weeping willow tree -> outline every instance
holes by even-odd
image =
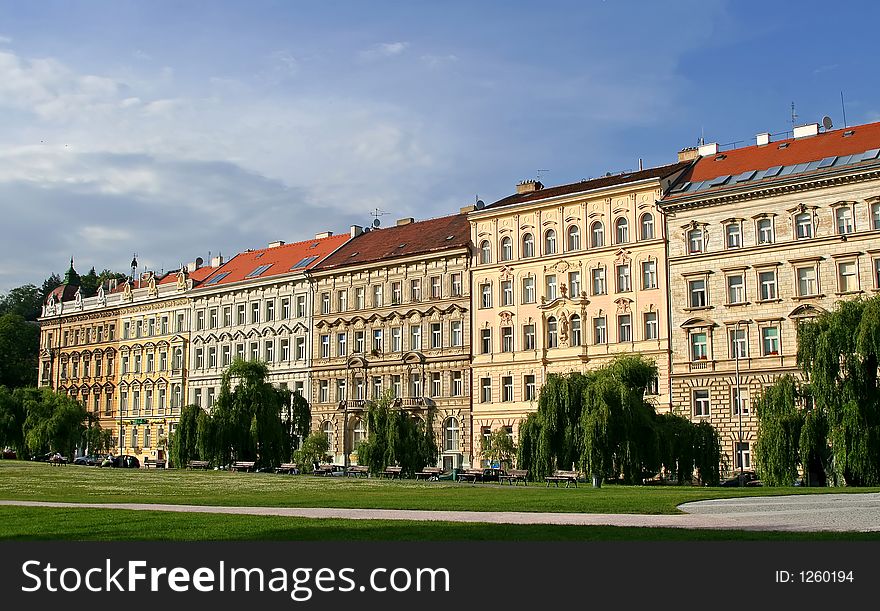
[[[172,465],[179,468],[185,468],[189,461],[199,459],[198,432],[200,417],[207,416],[198,405],[188,405],[182,409],[176,429],[170,440],[170,457]]]
[[[658,414],[655,422],[658,439],[658,457],[660,464],[675,476],[675,480],[680,486],[692,480],[695,466],[695,425],[688,419],[673,413]]]
[[[694,466],[698,470],[701,482],[705,485],[714,486],[720,484],[720,471],[721,441],[717,430],[707,422],[703,421],[694,425]]]
[[[799,328],[798,363],[807,376],[817,409],[823,413],[815,415],[805,440],[818,450],[822,444],[816,436],[826,429],[831,448],[831,471],[835,479],[852,486],[870,486],[880,484],[880,392],[878,388],[878,368],[880,349],[880,296],[868,300],[862,299],[838,302],[834,311],[823,313],[814,320],[803,323]]]
[[[392,465],[401,467],[403,475],[411,475],[424,469],[427,465],[437,463],[438,450],[433,430],[433,411],[429,410],[424,421],[408,412],[394,407],[394,396],[392,391],[386,391],[378,401],[368,402],[365,414],[367,437],[356,449],[359,464],[368,466],[369,470],[375,474],[382,472],[386,467]]]
[[[798,407],[800,401],[801,393],[797,380],[789,374],[779,377],[773,385],[766,388],[755,402],[758,430],[755,452],[756,470],[765,486],[790,486],[797,476],[797,471],[800,460],[800,441],[805,417]]]

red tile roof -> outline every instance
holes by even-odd
[[[678,179],[677,184],[687,182],[696,183],[728,175],[733,176],[752,170],[764,170],[778,166],[790,166],[833,157],[839,157],[860,153],[880,147],[880,122],[823,132],[818,135],[774,141],[762,146],[757,145],[724,151],[699,158],[697,162]],[[669,194],[665,199],[671,199],[692,195],[693,191]],[[732,186],[723,185],[710,190],[714,192]],[[773,177],[761,180],[762,183],[777,178]]]
[[[469,247],[470,243],[470,226],[466,214],[457,214],[449,216],[369,231],[351,240],[316,267],[317,271],[409,256]]]
[[[304,241],[240,253],[218,268],[211,268],[209,273],[199,277],[195,276],[202,270],[197,270],[189,275],[195,280],[201,280],[200,288],[223,286],[242,281],[259,267],[270,266],[264,272],[253,278],[255,280],[311,269],[326,256],[350,239],[348,233],[329,237]],[[294,270],[290,269],[295,265],[310,257],[316,257]],[[219,281],[209,284],[211,280],[225,274]]]
[[[691,162],[687,161],[641,170],[597,178],[559,186],[541,189],[533,192],[511,195],[486,206],[486,208],[499,207],[583,192],[654,178],[663,178],[671,176],[687,167]]]

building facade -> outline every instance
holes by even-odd
[[[471,233],[475,248],[471,289],[474,311],[473,350],[474,444],[499,427],[517,437],[520,420],[537,407],[538,392],[549,374],[588,370],[607,362],[616,355],[637,351],[657,363],[659,375],[650,392],[659,410],[668,409],[669,342],[666,320],[665,245],[662,214],[655,205],[665,187],[688,166],[686,162],[546,189],[538,181],[519,183],[516,194],[469,213]]]
[[[470,379],[470,285],[468,279],[471,252],[467,217],[460,214],[421,222],[403,218],[394,228],[368,231],[352,239],[316,267],[311,274],[315,295],[311,405],[314,429],[326,433],[332,452],[338,462],[357,462],[356,446],[367,435],[362,414],[366,400],[377,398],[389,388],[397,398],[396,405],[424,419],[431,417],[440,452],[439,465],[451,468],[471,463]]]
[[[752,468],[751,454],[757,433],[753,401],[763,389],[784,373],[798,374],[796,359],[798,322],[832,308],[838,300],[877,294],[880,282],[880,123],[822,132],[816,124],[795,128],[794,137],[772,142],[769,134],[758,134],[756,145],[722,152],[713,144],[700,147],[700,157],[660,202],[668,223],[672,351],[672,390],[674,410],[695,420],[707,420],[719,430],[723,445],[725,469]]]

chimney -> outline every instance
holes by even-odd
[[[532,180],[525,180],[518,183],[516,187],[517,191],[517,194],[522,194],[534,192],[542,189],[543,185],[540,181]]]
[[[397,220],[396,225],[398,226],[402,226],[410,224],[414,222],[414,218],[412,217],[408,217],[406,218],[402,218]]]
[[[323,232],[317,233],[315,235],[315,239],[322,239],[330,237],[333,235],[333,231],[327,231]]]
[[[224,264],[224,259],[221,254],[217,256],[213,257],[212,258],[210,264],[211,267],[219,267]]]
[[[286,243],[282,240],[279,240],[271,242],[268,245],[269,248],[279,247],[284,245]]]
[[[818,135],[819,131],[819,123],[812,123],[794,127],[793,133],[795,139],[800,138]]]
[[[471,205],[465,206],[460,208],[460,214],[466,214],[471,212],[477,210],[477,209],[476,205],[472,204]]]
[[[680,162],[689,161],[695,159],[698,155],[696,147],[686,147],[678,152],[678,161]]]
[[[699,156],[704,156],[715,155],[719,152],[719,147],[718,143],[710,143],[701,145],[698,149]]]
[[[760,133],[756,135],[756,142],[757,146],[764,146],[769,144],[771,136],[769,132],[763,132],[765,133]]]
[[[362,227],[358,225],[352,225],[350,228],[350,237],[353,238],[358,236],[362,234],[363,232],[363,227]]]

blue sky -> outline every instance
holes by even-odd
[[[875,45],[878,10],[873,3],[667,2],[218,2],[23,2],[0,0],[0,271],[0,292],[63,270],[72,254],[81,273],[91,267],[124,270],[135,251],[149,268],[169,270],[196,257],[260,247],[273,240],[298,241],[322,230],[344,231],[351,224],[368,224],[373,208],[388,212],[384,224],[406,216],[427,218],[451,213],[479,198],[489,202],[510,194],[519,180],[540,176],[550,186],[623,170],[673,162],[679,149],[705,141],[747,144],[757,132],[790,130],[790,103],[795,102],[800,123],[818,121],[825,113],[842,126],[840,91],[844,91],[848,124],[880,120],[879,81]]]

